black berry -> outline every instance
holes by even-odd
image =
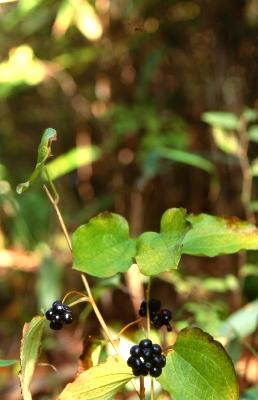
[[[46,317],[50,322],[50,328],[54,330],[60,330],[62,327],[64,322],[66,324],[71,324],[73,320],[72,313],[70,307],[64,304],[59,300],[58,300],[54,302],[53,301],[52,307],[48,310],[47,311],[45,315]]]
[[[153,377],[158,377],[160,376],[162,372],[162,368],[159,368],[155,366],[153,366],[150,370],[150,375]]]
[[[142,339],[144,340],[140,341],[139,346],[141,349],[147,348],[151,348],[152,346],[152,341],[149,339]]]
[[[134,345],[130,350],[130,354],[134,356],[139,356],[141,352],[141,351],[140,347],[138,345]]]
[[[141,376],[139,375],[145,376],[149,374],[154,377],[158,377],[162,373],[162,369],[166,364],[166,359],[164,355],[162,355],[162,350],[159,344],[153,344],[150,339],[144,339],[137,345],[132,346],[130,353],[131,354],[127,361],[128,366],[132,368],[133,374],[136,376]]]
[[[63,320],[65,324],[71,324],[73,322],[73,318],[71,312],[65,312],[63,316]]]
[[[52,309],[52,308],[48,310],[45,315],[47,316],[45,317],[49,320],[51,320],[54,314],[53,310]]]

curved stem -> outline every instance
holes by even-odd
[[[138,319],[128,324],[120,330],[120,331],[117,335],[118,339],[129,327],[134,325],[137,324],[142,321],[142,318],[138,318]]]
[[[81,292],[77,291],[73,291],[75,290],[71,291],[65,294],[65,295],[62,300],[62,303],[65,303],[66,300],[70,295],[75,294],[76,294],[80,297],[85,297],[85,294]]]

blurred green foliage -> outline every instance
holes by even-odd
[[[60,193],[60,205],[70,232],[100,211],[108,209],[126,216],[134,236],[146,230],[157,231],[160,217],[165,210],[172,207],[185,207],[189,212],[236,216],[247,220],[247,211],[257,213],[257,126],[257,60],[258,6],[256,0],[201,1],[197,0],[151,0],[19,0],[0,4],[0,249],[40,254],[38,265],[28,273],[11,261],[6,268],[6,260],[0,252],[0,304],[5,310],[0,337],[8,359],[17,358],[12,352],[11,330],[20,333],[20,321],[35,314],[35,308],[41,309],[55,296],[80,283],[69,270],[58,266],[70,267],[70,260],[51,207],[42,189],[43,180],[38,182],[34,189],[17,198],[15,187],[29,176],[36,161],[36,151],[42,132],[50,125],[58,131],[58,142],[54,143],[52,152],[57,158],[48,160],[49,172]],[[257,301],[257,255],[254,251],[242,262],[233,257],[191,261],[185,256],[180,272],[157,280],[157,293],[178,311],[177,316],[187,323],[197,322],[218,335],[223,322],[234,311],[244,318],[244,304]],[[243,149],[241,134],[244,121],[248,138],[248,156],[252,185],[251,196],[248,202],[242,195],[241,153]],[[101,282],[92,281],[101,297],[116,292],[112,284],[112,289],[98,289]],[[133,311],[126,308],[123,316],[127,321],[133,317]],[[109,310],[110,320],[121,318]],[[126,290],[121,283],[119,291]],[[13,304],[10,292],[16,299]],[[44,293],[49,284],[49,293]]]

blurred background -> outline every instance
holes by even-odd
[[[132,236],[147,230],[158,230],[161,214],[169,207],[185,207],[189,212],[236,216],[255,224],[258,207],[258,111],[258,2],[254,0],[166,0],[0,0],[0,344],[0,359],[17,359],[23,324],[36,314],[46,310],[53,301],[72,289],[83,290],[79,274],[71,269],[71,258],[54,213],[40,182],[21,196],[16,195],[16,185],[26,180],[35,165],[38,145],[43,131],[48,127],[56,128],[59,140],[52,146],[54,156],[49,163],[49,173],[60,193],[60,204],[69,232],[99,212],[107,210],[122,214],[129,222]],[[257,399],[258,363],[257,359],[258,341],[258,252],[243,253],[237,255],[212,258],[184,257],[179,271],[161,275],[153,280],[152,295],[161,298],[163,304],[172,310],[177,329],[195,324],[216,337],[223,337],[237,370],[242,399]],[[77,322],[70,328],[54,334],[46,330],[40,360],[32,385],[33,398],[43,400],[53,399],[76,373],[79,355],[87,348],[82,339],[90,335],[101,336],[94,314],[77,306]],[[92,287],[108,324],[116,331],[136,317],[132,301],[140,290],[131,274],[126,277],[116,276],[107,280],[91,279]],[[1,400],[16,400],[21,397],[17,377],[18,365],[1,368],[0,383]],[[127,339],[136,340],[136,328],[127,333]],[[128,391],[119,398],[134,398]],[[58,369],[54,372],[49,363]],[[163,393],[159,399],[167,399]]]

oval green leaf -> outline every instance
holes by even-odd
[[[69,400],[73,399],[88,400],[107,400],[114,399],[114,395],[128,382],[133,378],[132,371],[121,357],[117,356],[110,356],[106,362],[95,367],[93,367],[82,373],[77,377],[75,381],[67,385],[61,394],[59,395],[58,400]]]
[[[86,224],[79,227],[74,233],[72,237],[73,258],[74,264],[73,268],[98,277],[109,277],[118,273],[127,271],[133,262],[133,258],[135,255],[135,241],[129,238],[129,228],[126,220],[119,215],[107,212],[103,212],[91,220]]]
[[[45,319],[44,317],[36,316],[30,322],[25,324],[23,330],[23,337],[21,343],[20,356],[21,370],[20,375],[20,379],[23,397],[24,400],[32,400],[31,392],[29,388],[30,384],[33,374],[38,356],[39,349],[41,341]]]
[[[213,339],[212,337],[198,328],[187,328],[182,330],[179,334],[171,352],[167,355],[167,363],[160,378],[158,379],[163,388],[169,392],[174,400],[198,400],[202,399],[209,400],[235,400],[239,399],[238,389],[236,376],[232,362],[221,344]]]
[[[197,215],[189,215],[187,218],[192,225],[192,229],[188,231],[183,241],[183,253],[191,255],[207,256],[212,257],[222,254],[230,254],[235,253],[241,250],[253,250],[258,249],[258,229],[253,225],[247,222],[242,221],[235,217],[218,217],[206,214],[201,214]]]
[[[51,128],[49,128],[44,131],[42,138],[38,148],[38,153],[37,162],[35,167],[31,175],[27,181],[23,183],[18,184],[16,188],[17,193],[20,194],[22,193],[30,187],[36,179],[42,172],[46,162],[51,153],[51,145],[53,141],[57,139],[57,131]]]
[[[166,211],[163,215],[161,221],[161,233],[147,232],[139,236],[137,240],[137,250],[136,261],[141,272],[145,275],[154,275],[177,268],[182,252],[182,241],[190,226],[186,219],[186,211],[181,208],[174,208]]]

